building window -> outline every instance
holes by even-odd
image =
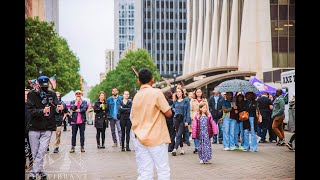
[[[279,20],[287,20],[288,18],[288,5],[279,5]]]
[[[271,13],[270,11],[271,20],[278,20],[278,5],[271,5],[270,9]]]
[[[295,20],[295,5],[289,5],[289,19],[291,20]]]
[[[270,4],[278,4],[278,0],[270,0]]]

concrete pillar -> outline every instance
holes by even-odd
[[[239,21],[238,15],[239,13],[238,8],[239,10],[238,3],[239,5],[238,0],[233,0],[231,16],[230,27],[228,45],[228,50],[227,65],[230,66],[237,66],[238,62],[238,47],[239,39],[238,34],[239,24],[238,19]]]
[[[203,46],[202,57],[201,64],[201,68],[199,69],[204,69],[209,67],[209,63],[210,59],[209,60],[210,54],[210,47],[211,25],[212,19],[211,21],[212,13],[211,15],[212,9],[211,0],[206,0],[206,4],[205,7],[206,11],[204,29]]]
[[[199,8],[198,22],[197,41],[196,52],[195,59],[196,63],[194,63],[194,71],[196,71],[200,70],[201,62],[202,58],[203,42],[204,24],[204,0],[197,0],[199,1],[199,5],[198,10]]]
[[[226,66],[227,64],[227,54],[228,42],[227,44],[228,36],[228,15],[228,0],[223,0],[222,10],[221,17],[221,21],[219,39],[218,58],[217,66]]]
[[[187,30],[186,35],[185,52],[184,58],[183,71],[183,75],[188,74],[190,71],[189,65],[190,57],[190,46],[191,40],[192,22],[192,11],[191,0],[187,0]]]
[[[191,41],[190,52],[189,69],[189,73],[193,72],[195,70],[194,68],[194,64],[197,63],[195,58],[197,43],[197,33],[198,27],[198,0],[192,0],[192,19],[192,24]]]
[[[218,51],[219,33],[219,19],[220,21],[218,8],[219,6],[219,1],[217,0],[215,0],[213,1],[214,5],[213,10],[212,27],[210,43],[210,54],[209,63],[209,67],[216,67],[217,65]]]

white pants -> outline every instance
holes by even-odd
[[[153,178],[154,170],[154,166],[155,166],[157,170],[158,180],[169,180],[170,178],[170,170],[168,158],[168,144],[163,144],[156,146],[145,146],[140,143],[134,136],[133,131],[131,131],[133,142],[135,148],[137,167],[138,165],[138,176],[137,180],[152,180]]]

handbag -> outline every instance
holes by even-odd
[[[243,111],[239,113],[239,120],[241,121],[245,121],[249,119],[249,113],[247,111]]]

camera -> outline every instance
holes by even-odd
[[[46,93],[41,95],[42,99],[42,103],[46,105],[52,104],[53,102],[53,98],[51,94],[52,93]]]

